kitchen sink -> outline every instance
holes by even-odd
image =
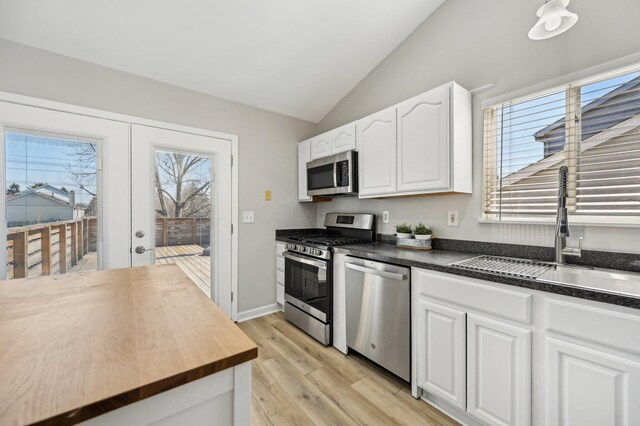
[[[577,288],[590,289],[607,293],[625,295],[640,298],[640,273],[594,268],[590,268],[560,265],[554,265],[536,278],[540,282],[565,285]]]
[[[450,264],[450,266],[462,269],[492,273],[500,275],[533,279],[539,282],[597,291],[605,293],[635,297],[640,299],[640,273],[613,270],[576,265],[565,265],[542,261],[483,255]]]

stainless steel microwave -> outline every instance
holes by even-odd
[[[350,196],[357,195],[358,190],[357,151],[348,151],[327,157],[318,159],[307,163],[307,192],[309,196],[323,196],[327,197]]]

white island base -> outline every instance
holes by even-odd
[[[80,424],[88,426],[102,426],[125,425],[131,426],[144,425],[181,425],[198,426],[202,425],[213,426],[248,426],[252,423],[250,419],[251,407],[251,361],[241,364],[136,402],[88,420]]]

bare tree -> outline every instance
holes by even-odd
[[[78,143],[73,145],[73,151],[67,155],[72,158],[67,165],[66,169],[75,185],[81,190],[92,196],[96,196],[96,191],[92,188],[96,188],[97,176],[96,168],[97,152],[96,144],[91,143]]]
[[[157,152],[156,157],[155,182],[155,210],[158,215],[164,217],[207,217],[210,213],[210,186],[209,157],[170,152]],[[76,186],[90,195],[95,206],[96,168],[97,153],[95,144],[83,143],[75,146],[73,152],[69,154],[71,159],[66,168]]]
[[[195,155],[177,153],[161,152],[156,155],[155,187],[156,193],[156,212],[163,217],[207,217],[210,213],[210,198],[209,193],[210,187],[209,158]]]

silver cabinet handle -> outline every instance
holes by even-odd
[[[310,265],[315,266],[321,269],[326,269],[327,267],[326,262],[316,260],[304,257],[294,255],[287,252],[286,251],[283,255],[285,258],[298,262]]]
[[[357,264],[351,263],[346,262],[344,266],[350,269],[369,274],[380,276],[386,278],[397,280],[403,280],[407,279],[407,275],[405,274],[389,272],[366,267]]]

